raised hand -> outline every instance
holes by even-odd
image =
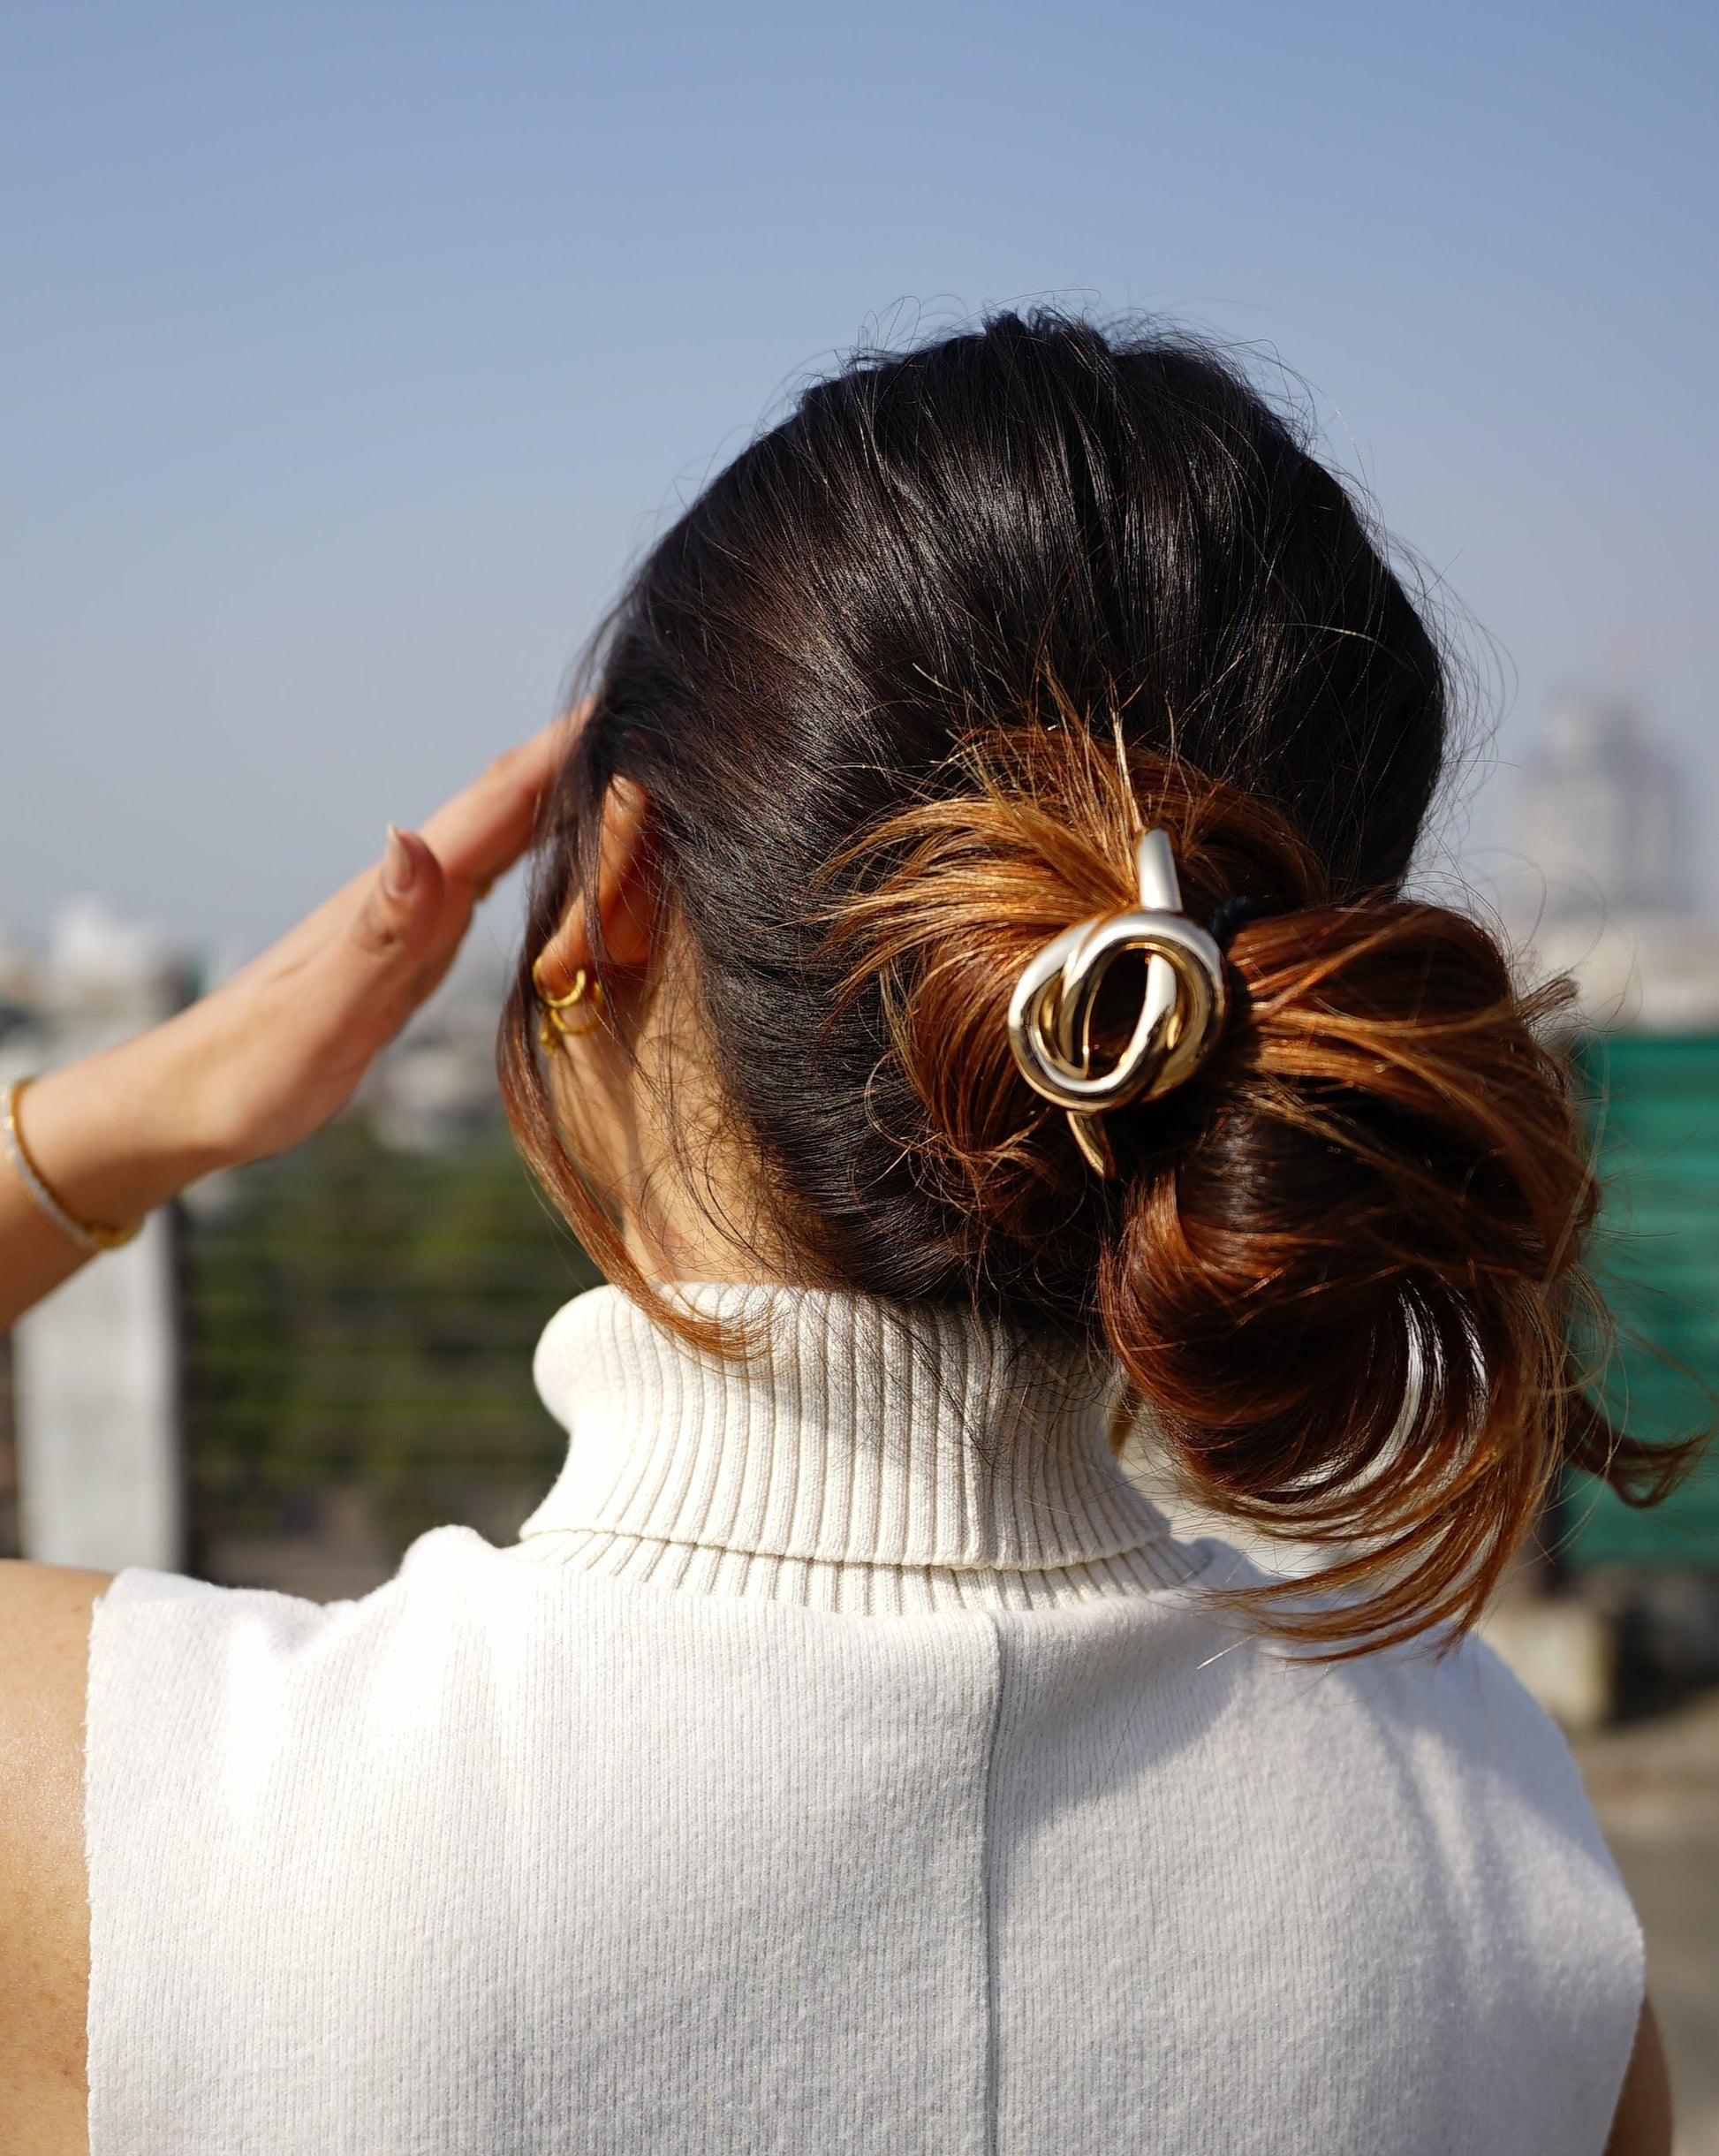
[[[519,859],[529,844],[539,807],[566,751],[577,715],[508,752],[413,833],[390,831],[383,856],[214,993],[139,1037],[39,1080],[20,1105],[19,1130],[40,1173],[75,1218],[117,1228],[130,1224],[203,1174],[287,1149],[321,1126],[350,1098],[370,1062],[447,973],[484,886]],[[33,1203],[8,1164],[0,1160],[0,1325],[76,1268],[82,1254]]]

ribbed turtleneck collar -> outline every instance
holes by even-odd
[[[705,1287],[678,1289],[697,1310],[753,1340],[746,1360],[728,1361],[689,1346],[614,1289],[595,1289],[566,1306],[545,1329],[534,1362],[538,1391],[572,1438],[566,1462],[549,1494],[521,1530],[526,1554],[712,1590],[872,1609],[993,1601],[1030,1606],[1170,1583],[1189,1570],[1160,1516],[1118,1470],[1109,1436],[1117,1391],[1107,1370],[1080,1350],[1046,1346],[965,1313],[810,1289]]]

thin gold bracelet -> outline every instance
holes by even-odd
[[[0,1142],[26,1190],[39,1210],[87,1256],[112,1250],[129,1243],[140,1231],[141,1221],[122,1230],[81,1221],[65,1208],[42,1177],[26,1148],[18,1120],[19,1103],[34,1078],[27,1076],[15,1080],[6,1090],[4,1114],[0,1116]]]

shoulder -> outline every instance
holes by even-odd
[[[1424,1791],[1428,1783],[1460,1783],[1470,1794],[1519,1803],[1602,1846],[1577,1766],[1560,1729],[1489,1646],[1475,1634],[1436,1630],[1405,1645],[1333,1660],[1273,1638],[1253,1624],[1245,1598],[1276,1582],[1223,1545],[1208,1545],[1212,1560],[1204,1575],[1179,1596],[1188,1632],[1183,1650],[1204,1669],[1223,1673],[1231,1713],[1263,1739],[1267,1751],[1311,1750],[1321,1759],[1370,1757],[1399,1786]]]
[[[9,2003],[0,2021],[0,2089],[10,2125],[29,2146],[74,2148],[81,2145],[85,2094],[84,2027],[88,1966],[87,1911],[82,1807],[86,1674],[92,1610],[109,1583],[105,1574],[0,1560],[0,1993]]]
[[[1579,1845],[1610,1868],[1578,1766],[1561,1729],[1486,1642],[1471,1633],[1455,1637],[1441,1635],[1354,1663],[1347,1676],[1355,1711],[1375,1722],[1400,1753],[1462,1790],[1470,1802],[1520,1809],[1563,1844]]]
[[[1556,1725],[1485,1642],[1475,1636],[1435,1634],[1409,1644],[1332,1665],[1269,1649],[1253,1657],[1249,1706],[1284,1729],[1284,1743],[1310,1749],[1325,1767],[1344,1763],[1356,1803],[1412,1813],[1419,1829],[1452,1848],[1461,1845],[1477,1860],[1488,1850],[1532,1865],[1544,1883],[1552,1873],[1568,1875],[1579,1893],[1599,1874],[1612,1877],[1611,1863],[1569,1746]]]
[[[368,1728],[378,1697],[395,1705],[407,1690],[421,1710],[465,1666],[472,1636],[505,1623],[504,1584],[519,1571],[470,1530],[443,1527],[418,1539],[392,1578],[358,1599],[319,1603],[271,1590],[228,1587],[137,1568],[119,1575],[99,1603],[88,1636],[87,1826],[100,1943],[102,1893],[113,1886],[112,1850],[168,1827],[195,1788],[210,1787],[242,1759],[247,1787],[260,1775],[291,1778],[301,1749],[321,1747],[337,1727]]]
[[[1643,1981],[1641,1932],[1565,1739],[1550,1718],[1480,1638],[1437,1636],[1323,1668],[1267,1652],[1253,1659],[1250,1705],[1271,1733],[1264,1750],[1272,1766],[1312,1810],[1315,1795],[1332,1856],[1351,1865],[1365,1839],[1391,1855],[1375,1896],[1431,1935],[1436,1931],[1480,1989],[1552,2003],[1568,2025],[1583,2025],[1599,2049],[1616,2044],[1619,2078],[1640,2002]]]
[[[1640,1993],[1640,1932],[1564,1737],[1482,1640],[1443,1634],[1341,1662],[1323,1661],[1262,1636],[1248,1606],[1224,1598],[1260,1583],[1253,1567],[1232,1561],[1183,1591],[1164,1677],[1194,1724],[1193,1768],[1232,1793],[1238,1819],[1269,1823],[1284,1844],[1324,1867],[1341,1888],[1353,1887],[1358,1922],[1390,1907],[1402,1922],[1443,1927],[1454,1953],[1538,1970],[1542,1990],[1568,1974],[1633,2021]]]

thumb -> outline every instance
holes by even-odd
[[[390,824],[381,866],[371,881],[352,926],[353,941],[367,956],[384,961],[413,960],[423,955],[443,914],[443,875],[434,851],[421,836]]]

